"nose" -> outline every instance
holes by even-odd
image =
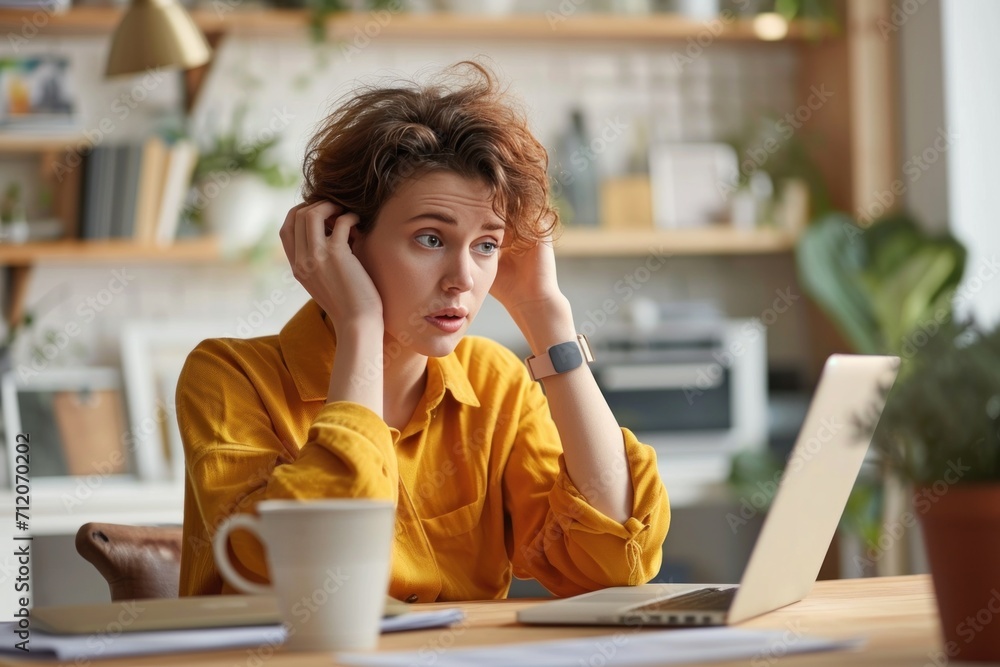
[[[471,290],[473,286],[473,258],[466,252],[457,252],[449,257],[445,274],[442,280],[442,287],[445,291],[466,292]]]

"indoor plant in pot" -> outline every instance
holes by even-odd
[[[231,130],[216,135],[200,153],[193,177],[196,195],[194,205],[188,210],[193,220],[206,226],[219,240],[225,253],[244,251],[253,247],[271,230],[275,237],[284,213],[279,204],[285,202],[284,192],[297,182],[297,176],[269,156],[269,151],[280,141],[280,136],[272,132],[260,131],[255,138],[247,138],[251,133],[244,128],[247,106],[240,106],[235,112]]]
[[[944,635],[944,651],[949,657],[974,661],[1000,661],[1000,327],[984,332],[974,324],[948,321],[910,358],[904,359],[899,378],[890,392],[872,441],[887,468],[914,486],[914,511],[900,521],[912,524],[915,514],[922,526]]]

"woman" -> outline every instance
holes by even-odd
[[[504,598],[512,576],[535,579],[559,596],[610,586],[643,584],[657,573],[670,514],[653,451],[618,425],[583,359],[585,340],[578,341],[570,304],[560,291],[549,236],[557,217],[548,204],[547,154],[485,68],[463,62],[441,86],[365,89],[332,114],[310,144],[305,164],[304,202],[290,211],[279,233],[295,277],[313,297],[275,337],[205,340],[189,356],[178,384],[177,405],[187,464],[181,594],[232,592],[214,568],[210,540],[216,526],[233,512],[252,512],[257,501],[276,498],[368,497],[393,499],[397,512],[390,595],[409,602]],[[508,310],[532,348],[531,368],[545,393],[522,362],[495,341],[463,335],[489,292]],[[253,537],[237,532],[229,543],[236,565],[251,579],[266,580],[263,550]]]

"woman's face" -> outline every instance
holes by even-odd
[[[494,213],[487,186],[479,180],[469,179],[448,171],[434,171],[403,182],[382,207],[371,232],[365,235],[352,233],[352,250],[371,277],[382,299],[385,332],[404,348],[425,356],[445,356],[453,350],[478,312],[496,277],[499,247],[503,240],[504,222]]]

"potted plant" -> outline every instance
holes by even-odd
[[[252,140],[243,138],[247,133],[243,129],[247,108],[243,104],[235,112],[231,129],[214,137],[207,149],[201,151],[193,175],[194,199],[187,213],[194,223],[203,225],[219,238],[221,247],[227,252],[246,250],[258,244],[270,226],[276,229],[282,220],[276,219],[277,211],[287,198],[282,196],[282,192],[297,182],[297,176],[269,157],[268,153],[281,137],[271,132]]]
[[[900,518],[906,526],[916,514],[922,526],[944,637],[944,650],[948,657],[972,661],[1000,661],[1000,446],[1000,327],[986,332],[969,322],[957,323],[948,320],[910,357],[905,359],[874,433],[873,444],[887,468],[914,487],[914,510]]]

